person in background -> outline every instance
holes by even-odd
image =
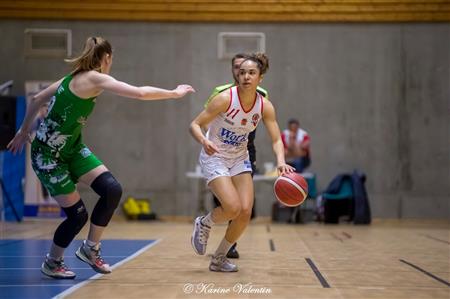
[[[300,122],[296,119],[290,119],[288,122],[288,128],[282,132],[282,138],[284,146],[285,152],[285,158],[287,163],[295,168],[297,173],[303,172],[306,168],[310,166],[311,162],[310,137],[306,131],[300,128]]]

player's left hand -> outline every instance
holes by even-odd
[[[277,168],[278,174],[281,175],[289,173],[295,172],[295,168],[289,165],[285,164],[280,164],[282,165],[278,165]]]

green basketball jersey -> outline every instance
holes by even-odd
[[[230,88],[234,86],[235,84],[230,83],[228,84],[227,84],[215,87],[212,93],[207,100],[204,105],[205,109],[206,108],[213,98],[220,93],[225,90]],[[262,96],[267,98],[268,94],[268,92],[263,88],[259,86],[257,86],[257,92],[261,94]]]
[[[81,143],[81,132],[86,123],[88,117],[91,113],[95,105],[95,97],[87,99],[83,99],[73,94],[69,88],[69,84],[73,77],[72,75],[68,75],[63,80],[50,102],[48,115],[42,122],[39,127],[36,134],[36,139],[41,143],[49,147],[53,153],[64,155],[65,152],[69,153],[72,147]]]

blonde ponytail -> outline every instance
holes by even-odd
[[[71,64],[73,68],[71,74],[74,75],[80,72],[92,70],[101,71],[101,63],[103,58],[105,54],[112,55],[112,48],[110,44],[107,40],[100,37],[89,37],[86,41],[84,45],[83,51],[81,55],[72,59],[66,59],[65,61],[70,64]]]

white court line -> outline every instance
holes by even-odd
[[[77,284],[55,296],[51,299],[56,299],[63,298],[96,279],[97,279],[105,275],[106,274],[102,274],[98,273],[98,274],[94,275],[86,280]],[[150,244],[142,248],[130,256],[125,259],[121,261],[120,261],[112,266],[111,269],[114,269],[118,267],[141,254],[145,251],[158,243],[162,239],[158,239],[156,240]]]
[[[21,256],[1,256],[0,254],[0,258],[9,258],[7,257],[16,258],[45,258],[45,254],[43,255],[39,255]],[[110,256],[102,255],[102,257],[107,258],[124,258],[129,256]],[[71,258],[79,259],[75,256],[64,256],[64,259],[73,259]]]

